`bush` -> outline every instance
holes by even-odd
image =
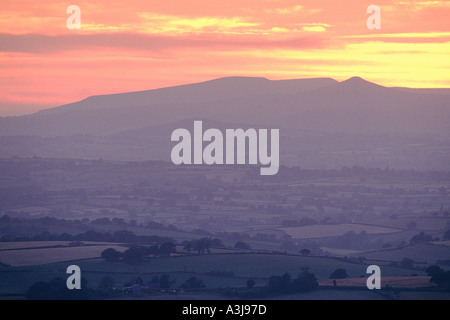
[[[305,292],[314,290],[318,288],[318,281],[314,273],[312,273],[306,270],[303,270],[299,275],[293,282],[292,284],[292,288],[294,292]]]
[[[144,247],[136,246],[137,247],[132,247],[126,250],[123,254],[123,260],[128,263],[132,264],[136,264],[142,262],[143,258],[146,254],[146,250]]]
[[[246,286],[248,289],[252,289],[255,285],[256,284],[254,280],[252,279],[248,279],[246,282]]]
[[[330,274],[329,278],[332,279],[344,279],[348,277],[348,275],[345,269],[339,268],[338,268]]]
[[[112,248],[107,248],[109,249],[105,249],[101,254],[101,256],[105,261],[110,262],[115,262],[120,260],[121,254],[120,252]]]
[[[185,281],[181,286],[184,289],[188,289],[186,290],[193,289],[198,289],[205,288],[206,286],[204,282],[200,279],[198,279],[195,277],[191,277]]]
[[[267,291],[272,294],[281,294],[297,292],[305,292],[315,290],[318,286],[318,281],[315,275],[307,270],[303,270],[296,279],[292,280],[290,274],[286,273],[281,276],[271,276],[266,287]]]
[[[87,288],[87,282],[85,278],[81,278],[81,290],[70,290],[67,288],[66,281],[62,278],[58,277],[48,282],[39,281],[35,283],[27,290],[26,295],[27,300],[85,300],[90,298],[91,294],[91,290]]]
[[[431,283],[436,283],[438,286],[450,291],[450,271],[446,271],[442,270],[439,266],[435,265],[432,265],[434,266],[431,266],[426,269],[427,275],[431,277],[430,280]]]

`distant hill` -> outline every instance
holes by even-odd
[[[388,88],[377,85],[356,77],[339,83],[331,78],[272,81],[262,78],[230,77],[192,84],[146,91],[88,97],[81,101],[24,116],[0,118],[0,135],[23,135],[60,136],[76,134],[86,134],[103,135],[191,118],[208,119],[229,122],[260,123],[271,127],[296,128],[315,131],[371,132],[383,133],[390,132],[449,133],[450,107],[450,95],[442,92],[425,94],[418,90],[410,89]]]
[[[81,101],[23,116],[0,118],[0,153],[3,157],[14,156],[34,156],[97,158],[124,160],[144,160],[151,159],[168,160],[171,147],[170,134],[174,129],[182,127],[191,129],[194,120],[204,120],[206,127],[228,128],[249,127],[280,128],[282,163],[320,168],[346,165],[387,166],[406,168],[447,168],[450,161],[449,143],[450,133],[450,89],[438,89],[389,88],[354,77],[341,82],[328,78],[283,80],[273,81],[264,78],[230,77],[198,83],[145,91],[89,97]]]

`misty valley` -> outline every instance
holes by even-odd
[[[287,299],[336,297],[336,289],[343,298],[396,298],[449,297],[443,285],[432,281],[431,267],[438,267],[443,273],[450,268],[450,220],[449,173],[440,171],[395,170],[387,168],[344,167],[334,170],[318,170],[281,166],[276,176],[261,176],[257,165],[210,165],[176,165],[162,161],[148,161],[142,162],[14,157],[0,160],[0,266],[1,296],[26,296],[37,281],[45,283],[65,276],[64,270],[71,264],[79,265],[92,297],[113,298],[169,298],[269,297],[281,295]],[[377,293],[365,288],[366,269],[371,263],[381,266],[383,290]],[[312,274],[317,280],[311,290],[302,290],[305,279],[312,279]],[[276,286],[277,281],[287,284],[284,290]],[[331,275],[340,269],[345,271],[336,277]]]
[[[449,90],[386,87],[355,77],[340,82],[330,78],[280,80],[246,77],[228,77],[203,82],[151,90],[92,96],[80,101],[22,116],[0,118],[0,299],[161,299],[165,300],[222,299],[314,299],[450,299],[450,189]],[[80,290],[68,290],[66,269],[73,265],[80,268]],[[380,283],[372,291],[367,285],[369,265],[380,267]]]

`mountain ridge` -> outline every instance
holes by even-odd
[[[380,133],[387,132],[416,132],[449,134],[446,123],[450,122],[449,95],[429,91],[425,94],[418,91],[386,87],[355,77],[339,82],[330,78],[319,78],[280,80],[270,80],[260,77],[225,77],[197,83],[142,91],[121,93],[109,95],[92,96],[77,102],[23,116],[0,118],[0,136],[34,135],[39,136],[66,136],[75,134],[108,135],[123,131],[136,129],[193,118],[202,118],[231,123],[258,123],[269,127],[288,128],[302,128],[306,130],[331,132],[336,131],[359,133],[364,132]]]

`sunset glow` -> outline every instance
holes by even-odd
[[[450,1],[428,1],[382,0],[372,3],[356,0],[343,1],[328,0],[276,1],[270,0],[188,1],[83,1],[69,2],[17,0],[3,3],[0,15],[0,86],[0,116],[23,114],[80,100],[92,95],[144,90],[208,80],[226,76],[258,76],[274,80],[279,79],[330,77],[340,81],[356,75],[385,86],[426,87],[450,87]],[[381,29],[369,30],[365,24],[369,15],[365,11],[371,3],[381,7]],[[69,30],[66,25],[68,6],[74,4],[81,8],[81,30]]]

